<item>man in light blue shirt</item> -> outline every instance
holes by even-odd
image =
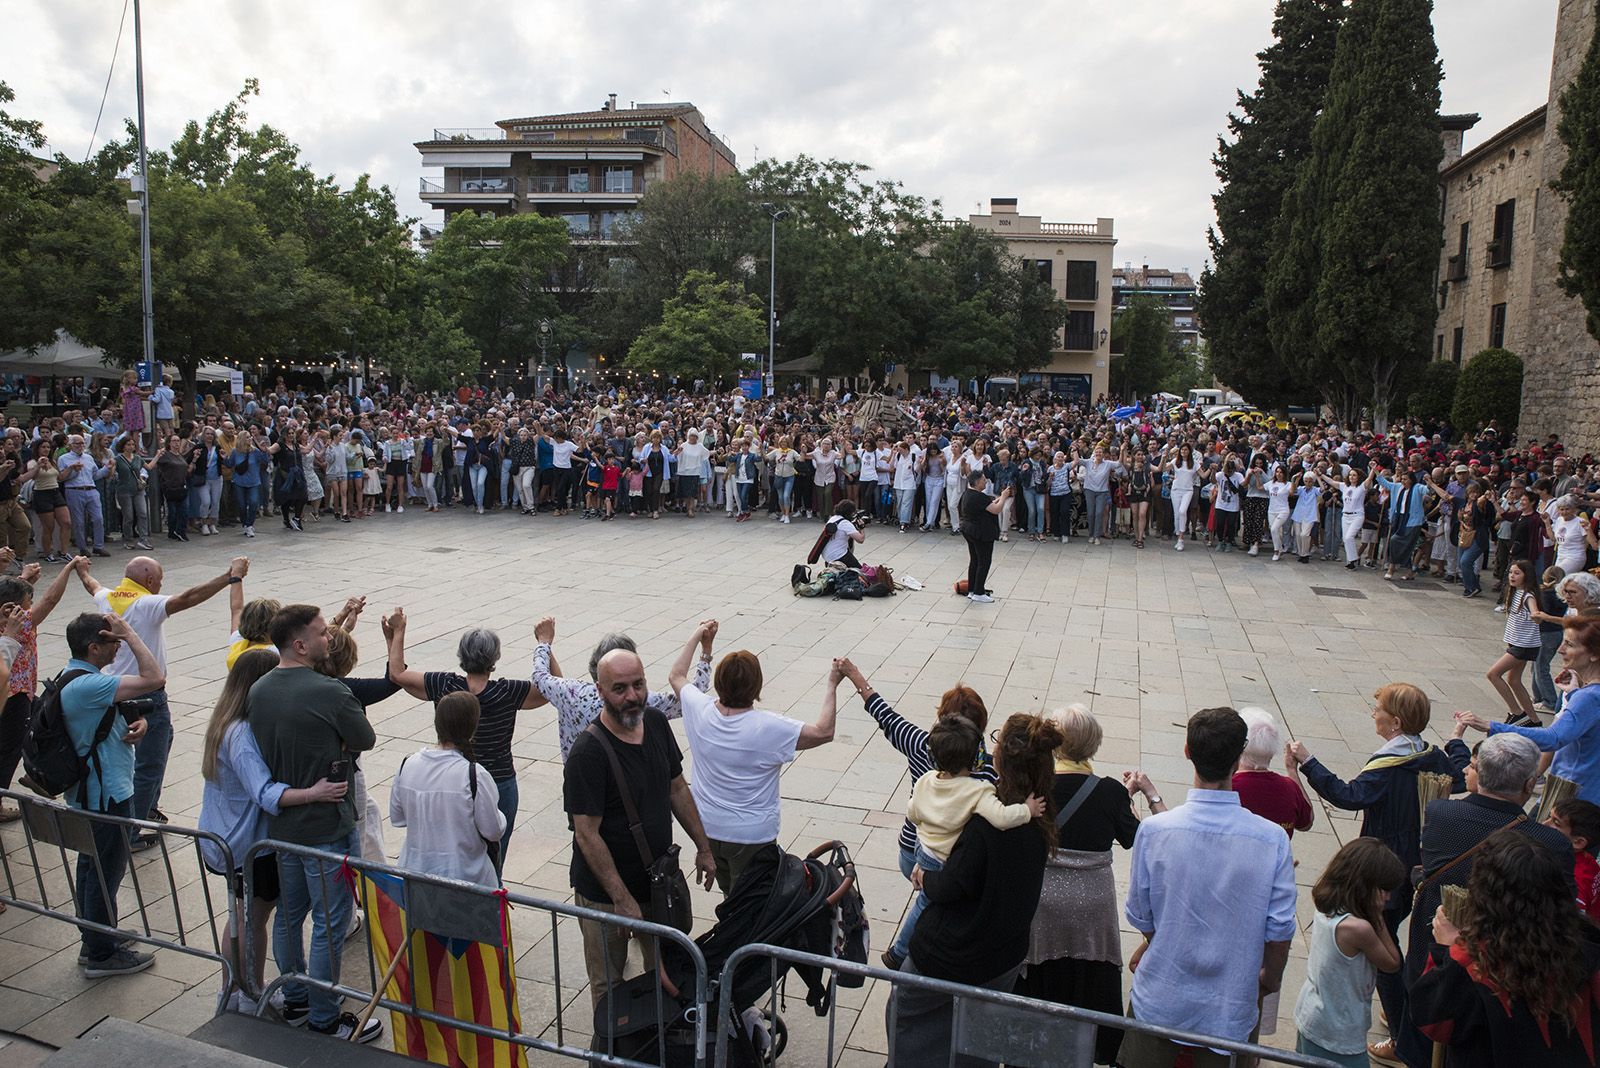
[[[60,479],[71,517],[74,544],[80,555],[89,555],[91,543],[93,555],[107,558],[111,555],[104,547],[104,521],[98,482],[113,472],[115,462],[102,465],[86,452],[84,437],[75,433],[68,440],[69,451],[59,460]]]
[[[164,671],[125,619],[115,613],[83,613],[69,623],[65,633],[71,656],[63,675],[67,680],[59,695],[63,719],[77,751],[89,761],[85,781],[67,791],[65,799],[71,807],[123,817],[130,817],[135,757],[133,745],[143,737],[147,726],[140,715],[129,721],[118,703],[147,694],[164,687]],[[77,861],[75,906],[80,919],[109,928],[117,928],[117,894],[129,860],[128,837],[121,824],[93,823],[94,854],[80,853]],[[79,963],[86,978],[131,974],[147,969],[153,962],[153,956],[121,947],[118,935],[83,927]],[[134,657],[138,675],[104,674],[124,642]]]
[[[1184,805],[1145,819],[1135,840],[1125,914],[1130,924],[1145,935],[1146,943],[1134,974],[1130,1013],[1136,1020],[1242,1042],[1249,1040],[1259,1021],[1258,997],[1279,988],[1295,928],[1296,892],[1289,841],[1283,828],[1242,808],[1231,784],[1247,739],[1247,726],[1231,707],[1199,710],[1188,722],[1185,755],[1195,766],[1194,784]],[[1120,1052],[1125,1068],[1169,1068],[1180,1047],[1176,1042],[1129,1030]],[[1189,1048],[1196,1068],[1225,1065],[1228,1058],[1209,1049]]]

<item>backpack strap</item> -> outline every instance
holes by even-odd
[[[1099,776],[1090,773],[1080,785],[1068,802],[1058,813],[1055,821],[1058,828],[1064,829],[1069,820],[1089,797],[1100,780]]]

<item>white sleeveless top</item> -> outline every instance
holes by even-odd
[[[1371,1001],[1375,985],[1376,968],[1361,952],[1349,957],[1340,950],[1335,937],[1339,924],[1350,916],[1346,913],[1329,915],[1318,912],[1313,916],[1306,978],[1295,1005],[1294,1020],[1299,1033],[1329,1051],[1343,1055],[1365,1054],[1367,1036],[1370,1026]]]

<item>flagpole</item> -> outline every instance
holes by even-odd
[[[154,355],[149,204],[149,191],[142,47],[141,0],[133,0],[135,31],[138,156],[138,169],[140,206],[141,286],[143,338],[143,358],[146,363],[153,363]],[[155,386],[160,383],[153,381],[150,385]]]

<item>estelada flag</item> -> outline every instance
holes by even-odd
[[[503,1030],[509,1029],[514,1034],[521,1030],[508,923],[502,925],[503,945],[443,937],[420,929],[412,932],[410,959],[402,961],[385,991],[387,998],[410,1005],[414,991],[417,1008]],[[391,1012],[394,1052],[454,1068],[526,1068],[526,1047],[437,1024],[398,1012]],[[373,950],[380,975],[387,971],[392,956],[406,938],[405,883],[391,874],[363,872],[358,877]]]

